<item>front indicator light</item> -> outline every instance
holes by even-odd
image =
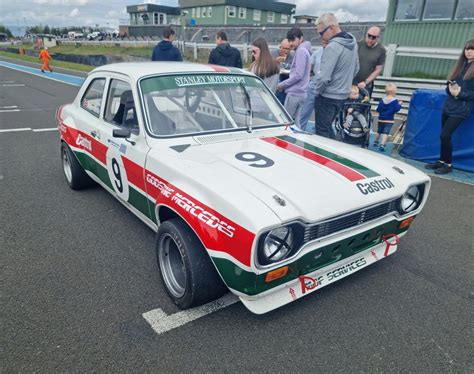
[[[409,227],[413,221],[415,217],[413,216],[401,221],[400,225],[399,223],[399,228],[401,229]]]
[[[266,274],[265,281],[266,282],[268,283],[280,278],[284,277],[288,272],[289,269],[288,266],[285,266],[278,269],[271,271]]]

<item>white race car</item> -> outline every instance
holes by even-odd
[[[263,82],[252,74],[239,69],[188,63],[164,63],[148,62],[115,64],[99,67],[89,74],[73,103],[62,106],[57,111],[63,169],[68,184],[74,189],[84,188],[95,182],[101,185],[158,234],[156,248],[161,277],[169,295],[179,307],[185,309],[205,303],[219,297],[229,289],[254,313],[265,313],[297,299],[351,274],[395,252],[399,241],[425,203],[430,187],[429,176],[399,161],[350,145],[294,130],[290,125],[292,120]]]

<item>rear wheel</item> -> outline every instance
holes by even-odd
[[[161,276],[167,292],[180,309],[186,309],[200,305],[216,299],[224,294],[228,290],[219,276],[203,246],[192,230],[180,218],[174,218],[161,224],[157,237],[157,257]]]
[[[66,180],[71,189],[78,190],[83,189],[90,186],[94,183],[92,179],[88,176],[67,144],[63,143],[61,145],[61,155],[63,170]]]

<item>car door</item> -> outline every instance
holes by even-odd
[[[110,182],[110,186],[116,195],[138,215],[149,223],[155,223],[154,212],[151,212],[145,190],[144,168],[146,158],[149,148],[145,138],[145,133],[139,110],[136,105],[138,101],[130,82],[122,76],[111,76],[108,83],[103,118],[99,129],[101,141],[107,147],[106,160],[107,172]],[[114,130],[131,130],[130,138],[122,138],[114,136]]]
[[[102,145],[98,136],[99,129],[102,121],[101,117],[105,93],[104,95],[107,79],[103,76],[98,76],[90,80],[80,98],[77,109],[77,113],[74,117],[76,126],[68,128],[71,144],[82,167],[88,172],[93,174],[92,177],[97,180],[104,182],[102,178],[105,164],[106,148]]]

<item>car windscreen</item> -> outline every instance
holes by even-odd
[[[290,119],[279,103],[259,78],[253,76],[207,73],[196,74],[152,77],[143,79],[140,83],[149,129],[153,135],[160,136],[194,135],[212,132],[229,131],[243,129],[250,130],[254,128],[291,123]]]

